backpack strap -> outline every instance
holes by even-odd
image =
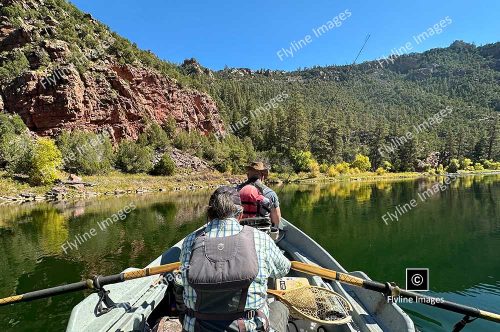
[[[264,190],[265,188],[260,180],[257,180],[251,183],[250,184],[257,188],[260,194],[263,195],[264,195]]]

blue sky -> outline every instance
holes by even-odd
[[[147,0],[140,1],[126,0],[71,0],[77,7],[105,23],[114,31],[134,42],[142,49],[151,50],[161,58],[176,63],[181,63],[184,59],[194,57],[203,65],[212,69],[221,69],[226,65],[230,67],[265,68],[290,70],[317,65],[341,65],[352,63],[368,34],[372,35],[357,62],[376,59],[390,54],[392,49],[403,47],[410,41],[411,47],[407,52],[420,52],[437,47],[444,47],[458,39],[480,45],[500,41],[500,0],[476,1],[459,0],[451,1],[415,1],[389,0],[369,1],[297,0],[209,1],[193,0],[185,1]],[[417,45],[413,37],[432,27],[448,16],[451,21],[439,34],[435,34]],[[313,31],[347,10],[351,17],[344,16],[340,26],[330,30],[317,37]],[[303,47],[295,47],[294,56],[281,54],[281,60],[277,53],[282,48],[289,49],[301,40]]]

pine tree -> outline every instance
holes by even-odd
[[[483,135],[477,142],[474,146],[473,153],[472,151],[472,156],[474,161],[478,162],[486,157],[488,148],[488,141]]]
[[[487,159],[489,160],[493,159],[494,155],[497,138],[498,116],[491,118],[491,124],[489,130],[489,134],[487,150]]]
[[[384,158],[380,152],[380,150],[383,146],[386,134],[386,130],[387,130],[385,126],[380,126],[375,129],[372,133],[371,138],[369,144],[369,157],[372,165],[372,169],[374,170],[381,166]]]
[[[296,94],[288,107],[286,118],[287,132],[287,139],[290,144],[288,146],[289,149],[295,149],[301,151],[305,151],[309,149],[309,120],[306,115],[305,109],[304,109],[302,97]]]
[[[404,143],[400,146],[397,152],[397,162],[393,163],[399,171],[414,171],[414,164],[417,158],[417,148],[418,144],[415,139],[411,139]]]

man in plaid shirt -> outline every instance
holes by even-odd
[[[265,233],[252,228],[254,248],[244,248],[244,250],[255,250],[258,272],[249,285],[243,314],[240,318],[229,321],[222,321],[215,315],[215,319],[201,315],[195,311],[197,304],[197,292],[189,283],[189,271],[193,269],[192,265],[192,258],[193,246],[201,232],[195,232],[187,236],[183,244],[180,256],[180,262],[188,268],[182,270],[182,280],[184,287],[183,297],[184,303],[188,309],[183,324],[184,330],[188,332],[205,331],[246,331],[250,332],[257,331],[272,331],[285,332],[288,321],[288,309],[282,304],[276,301],[268,305],[267,300],[267,288],[268,278],[280,278],[286,276],[290,269],[291,263],[283,254],[271,238]],[[221,187],[215,191],[211,197],[207,213],[209,222],[201,233],[207,240],[227,237],[249,232],[248,228],[244,233],[238,220],[243,210],[237,189],[229,187]],[[210,301],[218,301],[210,297]],[[196,315],[204,319],[195,318]]]

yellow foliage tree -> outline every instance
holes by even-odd
[[[351,164],[351,167],[354,168],[358,168],[361,172],[365,172],[369,170],[371,167],[371,163],[368,156],[365,156],[361,154],[356,154],[355,159]]]
[[[348,174],[349,172],[350,167],[349,163],[345,162],[341,162],[335,166],[336,171],[340,174]]]
[[[28,172],[29,180],[30,184],[35,185],[43,185],[53,183],[58,177],[59,173],[58,169],[62,163],[62,155],[60,151],[52,140],[48,138],[38,138],[34,147]]]
[[[311,175],[311,176],[315,177],[319,176],[320,172],[320,167],[319,163],[315,160],[311,160],[309,164],[309,168]]]
[[[336,168],[336,166],[332,165],[328,168],[328,172],[327,173],[329,177],[335,177],[339,175],[339,173]]]

